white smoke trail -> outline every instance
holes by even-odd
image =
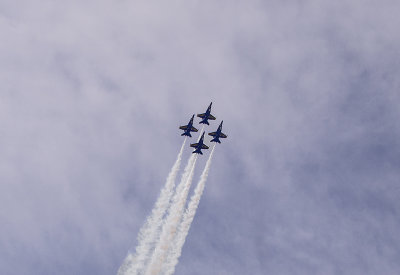
[[[179,226],[177,234],[169,253],[168,252],[168,257],[163,268],[164,271],[163,274],[170,275],[174,273],[177,264],[182,251],[182,248],[184,244],[190,228],[192,222],[196,213],[205,185],[211,165],[211,162],[215,147],[214,145],[205,166],[204,170],[196,187],[193,195],[185,212],[181,223]]]
[[[119,269],[117,274],[120,275],[137,274],[143,270],[148,259],[150,250],[152,249],[159,233],[161,225],[162,225],[163,217],[167,210],[170,203],[175,185],[175,180],[181,164],[182,156],[186,141],[186,138],[185,138],[175,162],[167,178],[165,185],[161,191],[150,216],[149,216],[139,232],[135,256],[130,253],[128,255]]]
[[[183,211],[186,203],[187,197],[191,184],[193,177],[194,169],[197,158],[197,154],[192,154],[190,158],[186,167],[180,183],[177,187],[169,213],[165,220],[159,242],[158,243],[154,251],[146,272],[146,275],[158,275],[164,262],[167,255],[166,254],[169,248],[171,243],[175,236],[177,228],[181,220]]]

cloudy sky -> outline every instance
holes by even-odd
[[[103,1],[6,1],[2,0],[0,6],[0,274],[115,274],[130,248],[135,247],[138,230],[149,214],[182,143],[178,126],[186,123],[192,114],[203,112],[211,101],[217,120],[205,130],[213,131],[222,118],[228,139],[216,149],[206,188],[175,274],[271,274],[275,275],[310,274],[400,274],[400,82],[397,78],[400,74],[400,2],[392,0],[297,1],[293,0],[247,1],[131,1],[125,0]],[[207,154],[198,163],[195,177],[200,176]],[[191,154],[187,147],[184,158]]]

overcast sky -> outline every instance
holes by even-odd
[[[115,274],[130,248],[135,247],[137,232],[150,212],[183,141],[178,127],[187,123],[192,114],[203,112],[212,100],[216,121],[205,129],[213,132],[223,118],[227,138],[216,149],[206,188],[183,250],[175,274],[270,274],[274,275],[345,274],[400,274],[400,80],[400,2],[395,0],[293,1],[288,0],[204,1],[91,1],[3,1],[0,8],[0,274],[95,274],[102,275]],[[199,177],[209,153],[197,162],[195,180]],[[189,146],[185,151],[184,160],[190,156]]]

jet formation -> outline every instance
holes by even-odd
[[[184,131],[181,135],[182,136],[187,136],[192,137],[191,133],[189,132],[198,132],[198,129],[197,129],[193,126],[194,114],[187,125],[181,126],[178,128]],[[203,154],[201,150],[204,149],[209,149],[209,147],[208,146],[204,144],[204,137],[205,131],[204,131],[201,136],[201,137],[197,143],[190,144],[190,147],[196,148],[195,149],[192,153]],[[196,115],[202,119],[199,123],[200,124],[205,124],[209,125],[208,119],[209,120],[216,120],[216,116],[215,118],[211,113],[211,110],[212,102],[211,102],[205,113],[200,114]],[[227,138],[226,134],[222,133],[222,126],[223,122],[222,120],[218,128],[215,132],[211,132],[207,134],[213,137],[213,139],[209,142],[212,142],[221,143],[220,138]]]

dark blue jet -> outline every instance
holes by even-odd
[[[193,115],[188,124],[184,126],[180,126],[179,129],[184,130],[184,133],[180,135],[183,136],[187,136],[192,137],[190,133],[191,132],[195,132],[199,131],[194,127],[193,128],[193,123],[194,115]]]
[[[191,153],[197,153],[202,155],[201,149],[208,149],[209,147],[205,145],[203,141],[204,137],[204,133],[205,133],[204,131],[199,141],[198,142],[198,143],[191,144],[190,147],[194,147],[196,149]]]
[[[201,120],[200,124],[205,124],[209,125],[208,119],[209,120],[215,120],[216,118],[212,115],[211,114],[211,110],[212,102],[211,102],[205,113],[201,114],[199,114],[196,116],[202,118],[202,122]]]
[[[209,142],[216,142],[220,143],[222,142],[218,139],[221,138],[227,138],[227,134],[226,136],[223,132],[222,134],[222,127],[223,121],[222,121],[219,126],[216,132],[212,132],[207,135],[209,135],[213,137],[215,137]]]

